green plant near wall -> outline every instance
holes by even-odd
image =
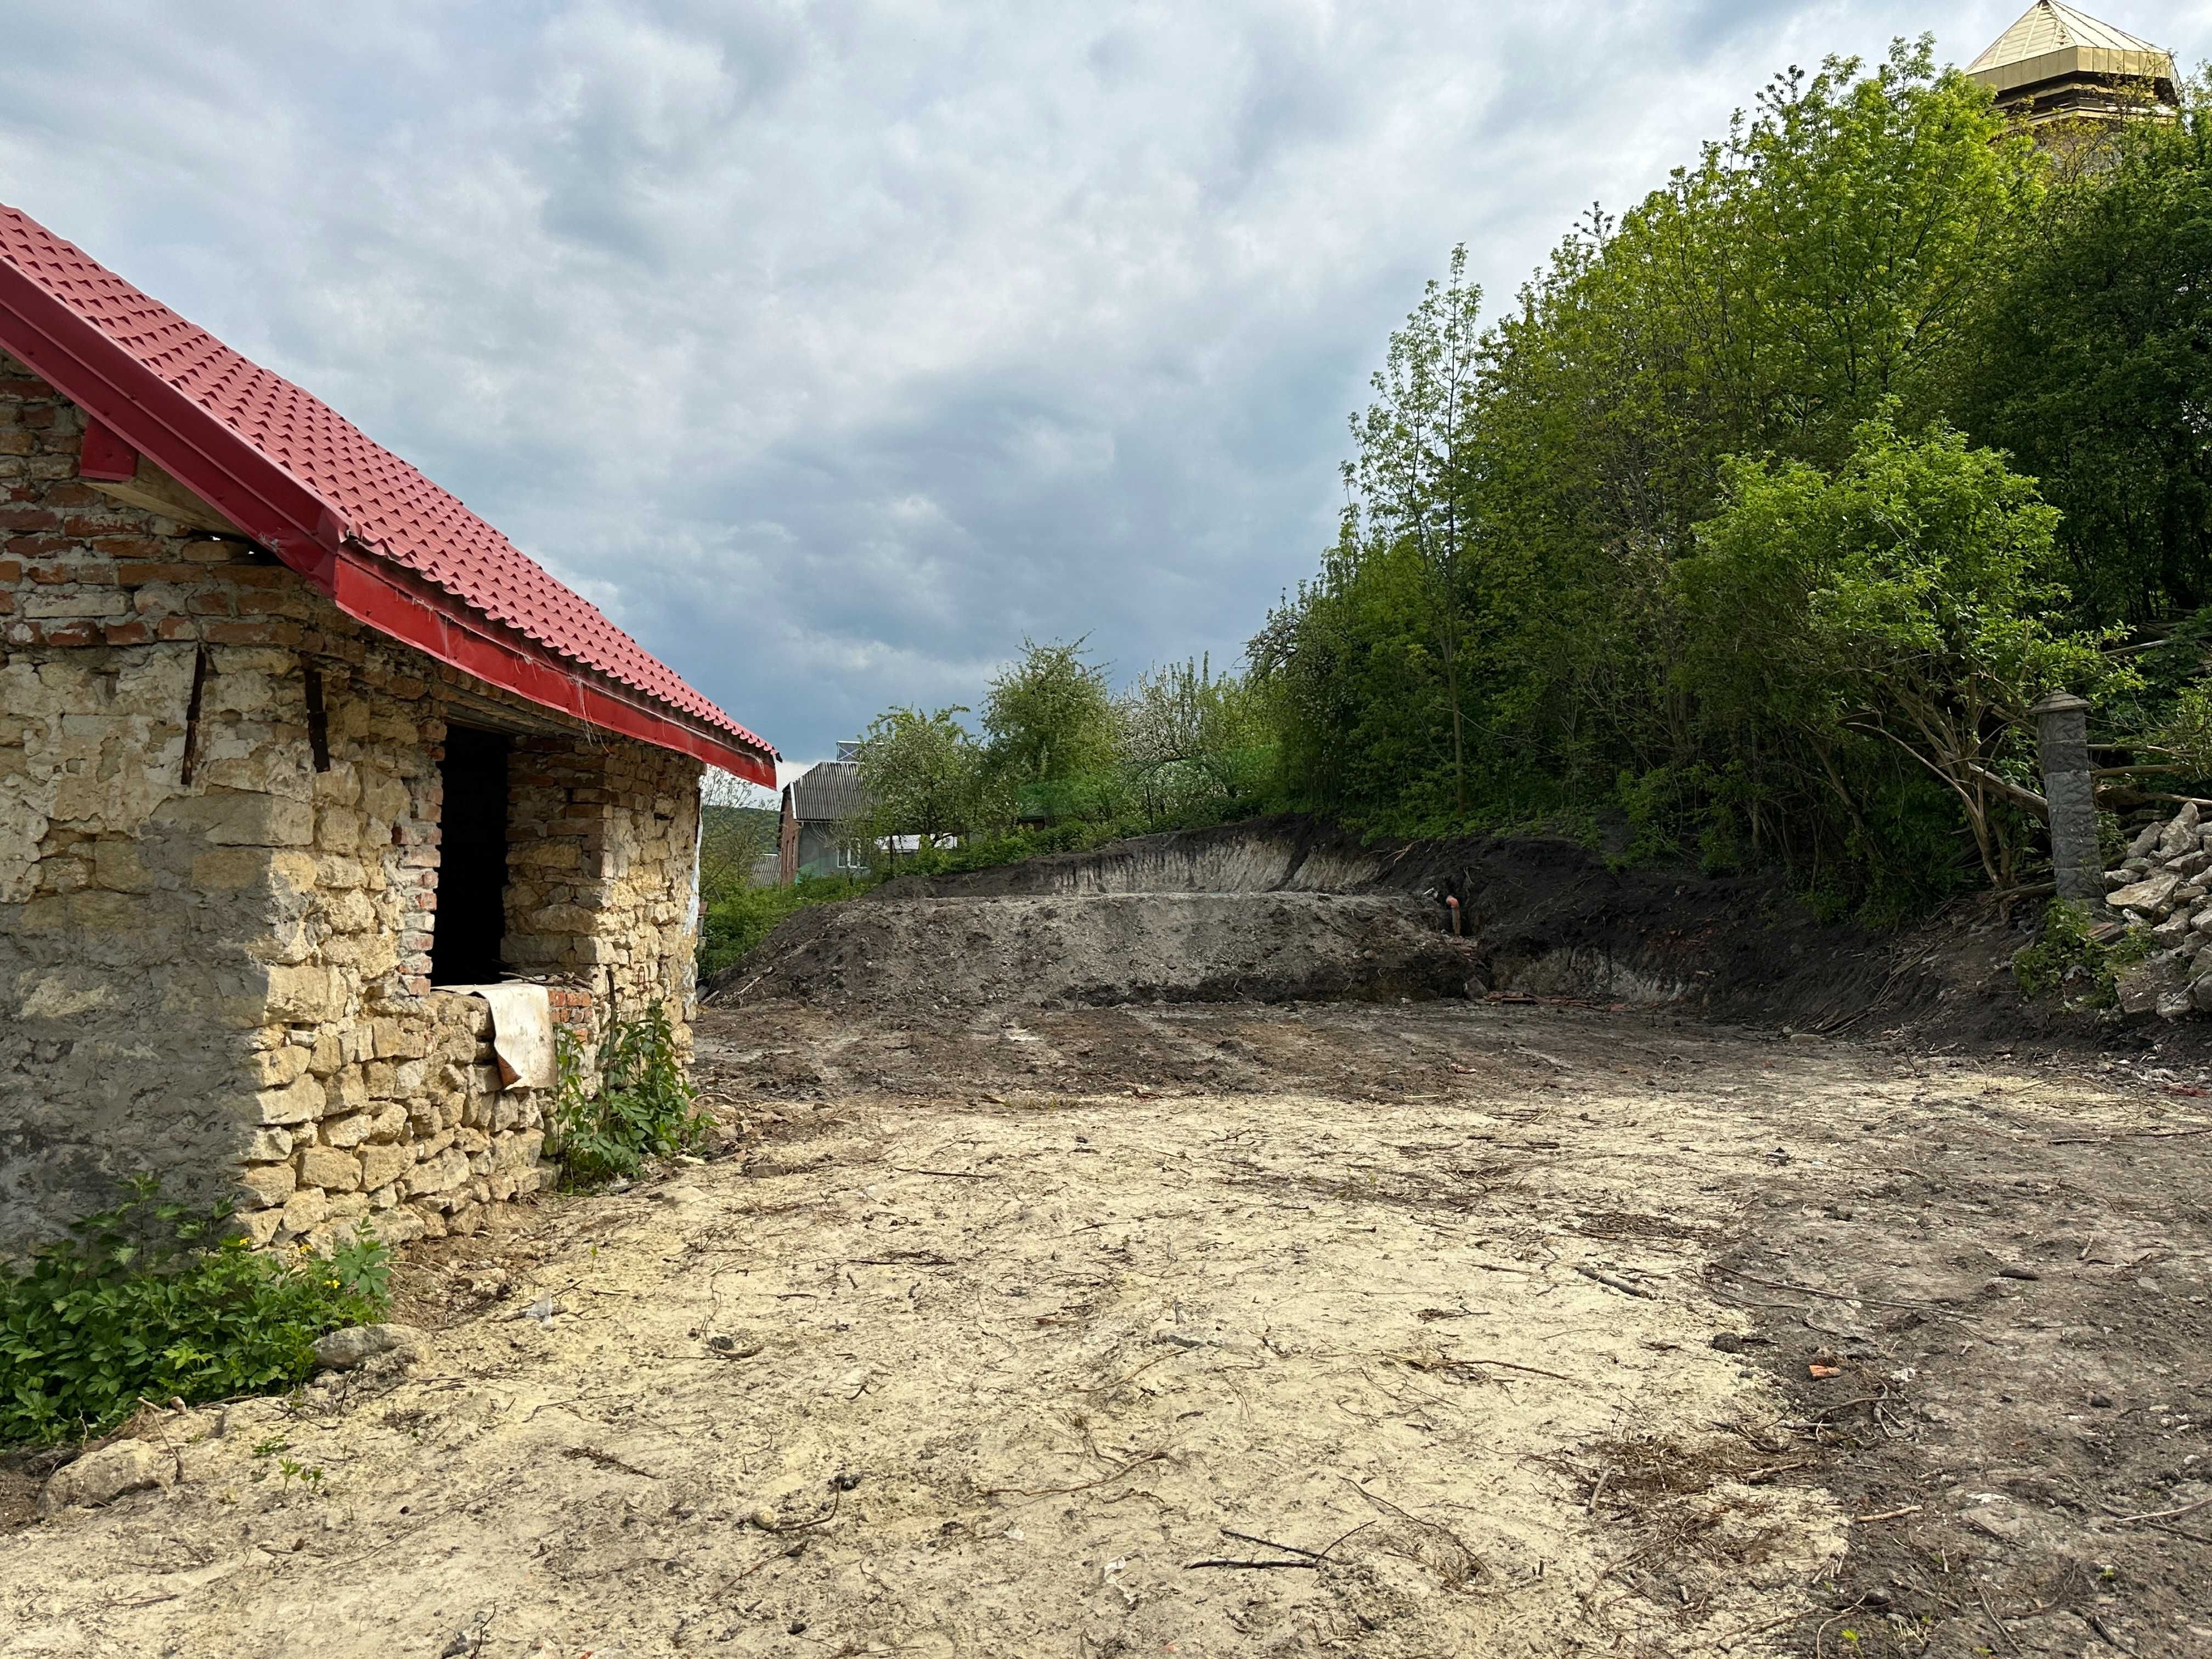
[[[635,1021],[611,1020],[598,1053],[599,1090],[593,1094],[585,1088],[582,1044],[565,1026],[556,1033],[556,1082],[551,1115],[551,1150],[562,1164],[564,1186],[586,1190],[635,1173],[647,1157],[681,1152],[702,1144],[714,1126],[689,1082],[672,1024],[663,1005],[656,1001]]]
[[[2037,942],[2014,953],[2013,969],[2018,988],[2028,997],[2062,994],[2071,1006],[2103,1010],[2117,1006],[2118,972],[2143,960],[2151,947],[2148,933],[2132,929],[2115,944],[2106,945],[2094,935],[2094,919],[2086,907],[2066,901],[2055,901],[2047,908],[2042,935]]]
[[[68,1237],[43,1248],[24,1266],[0,1268],[0,1443],[43,1444],[107,1432],[145,1403],[199,1402],[283,1389],[304,1380],[313,1367],[313,1341],[330,1330],[380,1318],[388,1306],[389,1256],[383,1244],[362,1234],[325,1259],[305,1255],[289,1261],[252,1250],[234,1229],[227,1204],[197,1208],[162,1199],[157,1176],[133,1177],[122,1203],[74,1223]]]

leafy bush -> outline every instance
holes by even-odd
[[[380,1318],[388,1305],[388,1255],[383,1244],[362,1234],[325,1259],[305,1255],[289,1261],[252,1251],[230,1226],[227,1204],[197,1209],[161,1200],[158,1176],[134,1177],[124,1202],[73,1224],[70,1237],[45,1247],[24,1267],[0,1269],[0,1443],[47,1443],[108,1432],[145,1402],[203,1401],[283,1389],[304,1380],[312,1368],[312,1343],[330,1330]]]
[[[2046,910],[2043,933],[2037,943],[2016,951],[2012,962],[2015,981],[2025,995],[2038,996],[2069,992],[2068,1001],[2079,1008],[2108,1008],[2117,1005],[2118,971],[2143,959],[2151,947],[2148,934],[2131,930],[2113,945],[2102,944],[2094,934],[2095,920],[2087,908],[2067,901],[2054,901]]]
[[[1134,820],[1077,821],[1021,827],[1004,833],[975,836],[959,847],[927,850],[902,858],[902,872],[932,875],[963,873],[1057,854],[1085,851],[1113,841],[1147,833],[1153,826]]]
[[[598,1052],[599,1091],[593,1095],[584,1088],[581,1043],[564,1027],[556,1030],[556,1082],[551,1118],[551,1150],[562,1163],[565,1183],[572,1188],[588,1188],[635,1172],[647,1157],[682,1152],[702,1143],[713,1127],[710,1116],[701,1109],[687,1076],[665,1008],[654,1001],[637,1021],[611,1020]]]

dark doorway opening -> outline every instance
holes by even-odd
[[[432,932],[431,977],[434,985],[495,982],[501,975],[507,874],[509,739],[505,735],[461,726],[449,726],[441,769],[443,795],[437,904]]]

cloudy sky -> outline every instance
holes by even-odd
[[[1168,656],[1235,657],[1278,591],[1312,569],[1332,523],[1346,425],[1388,332],[1461,240],[1490,294],[1505,298],[1582,207],[1638,197],[1782,68],[1931,30],[1944,57],[1969,61],[2025,1],[1486,4],[1311,0],[1131,5],[768,0],[392,0],[336,8],[281,0],[75,0],[10,8],[0,70],[0,195],[259,361],[306,386],[451,488],[793,759],[820,756],[889,702],[969,702],[1023,639],[1087,635],[1121,676]],[[2197,62],[2212,49],[2212,0],[2104,0],[2091,9]]]

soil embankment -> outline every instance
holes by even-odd
[[[1346,832],[1293,817],[1149,837],[956,877],[899,878],[855,902],[801,911],[707,989],[710,1001],[828,999],[855,1006],[1100,1005],[1119,1002],[1462,996],[1498,992],[1679,1007],[1703,1017],[1832,1029],[1875,1008],[1905,1008],[1931,994],[1887,942],[1852,927],[1822,925],[1772,878],[1705,877],[1689,871],[1613,870],[1592,851],[1566,840],[1483,837],[1365,846]],[[1452,937],[1446,899],[1458,900],[1464,937]]]
[[[1473,951],[1436,928],[1423,905],[1402,895],[1164,891],[1037,896],[870,898],[800,911],[776,930],[757,953],[708,987],[708,1000],[750,1001],[784,998],[875,1006],[969,1006],[988,1003],[1103,1006],[1122,1002],[1462,996],[1477,964]]]

